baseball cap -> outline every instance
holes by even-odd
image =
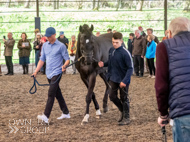
[[[65,33],[62,31],[61,30],[60,35],[63,35]]]
[[[55,28],[51,27],[47,28],[46,31],[45,36],[48,37],[52,36],[52,35],[56,34],[56,32]]]

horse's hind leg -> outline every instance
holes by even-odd
[[[106,86],[106,88],[103,100],[103,111],[105,114],[108,110],[108,104],[107,106],[108,100],[108,92],[109,88],[108,83],[104,74],[102,73],[99,74],[100,76],[103,80]]]

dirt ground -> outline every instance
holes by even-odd
[[[42,114],[44,110],[47,98],[48,87],[38,87],[37,93],[32,95],[28,93],[29,90],[33,83],[33,81],[30,75],[23,75],[18,73],[13,76],[0,76],[0,142],[47,142],[58,141],[56,142],[74,141],[81,142],[85,141],[92,142],[90,141],[99,142],[125,142],[162,142],[162,136],[161,129],[157,123],[158,114],[154,86],[154,79],[149,79],[145,77],[141,78],[132,77],[129,93],[131,101],[130,105],[131,123],[127,126],[118,126],[117,121],[119,114],[117,109],[109,99],[109,112],[103,113],[101,119],[97,119],[95,116],[95,111],[93,103],[91,103],[90,110],[90,117],[88,125],[81,125],[85,110],[85,98],[87,91],[78,74],[74,75],[69,74],[63,75],[60,85],[63,94],[71,114],[71,119],[63,120],[57,120],[56,118],[62,115],[56,100],[50,117],[50,124],[48,125],[38,122],[36,118],[38,114]],[[94,91],[102,111],[102,103],[105,86],[100,77],[98,75],[95,89]],[[47,83],[46,76],[40,74],[37,78],[40,83]],[[170,142],[172,141],[171,127],[167,125],[167,137]]]

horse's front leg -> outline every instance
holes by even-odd
[[[86,98],[86,110],[85,114],[84,119],[83,119],[81,124],[84,125],[82,124],[88,123],[89,115],[89,108],[92,98],[94,101],[95,97],[95,94],[94,96],[93,90],[95,86],[96,78],[96,72],[94,72],[89,75],[89,79],[88,92]],[[98,110],[97,111],[99,112],[101,111],[98,111],[99,109],[98,107]],[[96,101],[95,101],[96,103],[98,102]]]

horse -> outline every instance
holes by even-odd
[[[111,33],[103,34],[98,37],[94,36],[92,32],[94,28],[92,24],[90,28],[87,24],[82,25],[84,26],[80,26],[79,31],[80,31],[78,35],[77,49],[76,54],[75,61],[80,60],[75,64],[76,68],[80,74],[81,78],[88,90],[88,92],[86,96],[86,110],[85,115],[82,121],[81,125],[88,123],[89,117],[89,106],[92,100],[94,104],[96,111],[96,118],[100,118],[101,117],[101,113],[99,107],[99,105],[96,99],[95,94],[93,91],[95,86],[96,81],[96,77],[99,73],[100,76],[103,80],[106,86],[106,88],[103,100],[103,111],[105,114],[108,110],[108,104],[107,106],[108,98],[108,93],[109,85],[107,82],[105,73],[106,73],[107,68],[101,68],[98,66],[98,62],[101,61],[105,62],[108,61],[109,53],[110,48],[113,47],[112,43],[112,39],[113,33]]]

